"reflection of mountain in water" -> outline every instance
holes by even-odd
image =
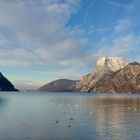
[[[89,97],[85,96],[79,97],[75,97],[72,101],[72,104],[70,103],[71,99],[63,97],[58,100],[58,98],[53,98],[51,101],[55,103],[57,107],[62,102],[67,105],[67,104],[71,104],[71,105],[68,109],[69,114],[78,115],[73,117],[78,119],[77,121],[79,121],[79,125],[81,124],[87,125],[87,128],[93,130],[93,125],[95,129],[94,132],[99,135],[98,138],[103,139],[125,139],[126,137],[126,133],[130,131],[131,131],[131,135],[130,138],[132,137],[132,133],[138,132],[139,130],[139,125],[138,121],[140,117],[140,98],[136,96],[129,96],[117,95],[111,96],[107,95],[103,96],[102,95],[98,96],[98,95],[93,97],[93,96]],[[79,112],[87,113],[87,117],[86,119],[82,116],[78,116],[81,115]],[[80,107],[76,109],[75,106],[76,104]],[[90,112],[92,112],[92,115],[90,119],[89,115],[90,117]],[[80,131],[82,131],[81,128]]]
[[[139,131],[140,120],[139,122],[140,114],[140,97],[137,95],[122,95],[98,94],[76,94],[70,95],[60,94],[36,94],[28,95],[22,94],[17,96],[16,94],[0,96],[0,133],[1,139],[9,139],[7,135],[5,135],[7,131],[14,136],[22,140],[26,137],[30,137],[35,140],[38,139],[60,139],[71,140],[71,139],[78,140],[91,140],[95,139],[112,140],[122,139],[126,140],[139,139],[140,136]],[[57,120],[60,123],[56,123]]]
[[[132,136],[133,131],[131,131],[131,129],[133,130],[135,126],[135,129],[139,129],[139,126],[136,120],[139,120],[140,114],[140,98],[132,98],[134,97],[129,98],[117,97],[112,98],[100,97],[92,100],[89,100],[88,104],[92,106],[91,109],[94,113],[94,116],[93,116],[96,120],[96,130],[99,134],[101,139],[105,139],[105,137],[109,136],[110,138],[107,139],[111,139],[111,136],[112,137],[116,139],[123,139],[124,136],[125,138],[126,133],[130,131]]]

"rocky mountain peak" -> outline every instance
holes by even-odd
[[[101,68],[101,70],[106,69],[110,71],[113,71],[114,72],[120,69],[126,67],[124,66],[128,65],[127,59],[126,61],[123,57],[102,57],[98,59],[96,65],[96,70],[100,70]]]
[[[77,81],[76,88],[81,90],[83,92],[87,92],[99,81],[106,75],[108,75],[113,72],[115,72],[123,68],[128,65],[127,59],[126,61],[124,58],[120,57],[102,57],[98,59],[96,65],[96,69],[91,73],[86,76],[84,76],[78,83]]]

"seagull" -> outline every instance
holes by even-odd
[[[72,125],[68,125],[69,129],[71,126]]]
[[[71,117],[70,120],[73,120],[73,117]]]
[[[93,115],[93,112],[90,112],[90,115]]]
[[[79,106],[80,105],[76,105],[74,106],[78,108]]]

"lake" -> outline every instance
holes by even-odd
[[[140,95],[120,94],[112,94],[114,95],[106,94],[91,94],[69,93],[33,93],[29,94],[25,93],[19,93],[1,92],[0,95],[0,140],[122,140],[136,140],[140,139]]]

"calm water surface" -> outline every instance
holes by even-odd
[[[131,95],[121,94],[117,95],[101,94],[82,94],[54,93],[56,94],[48,93],[49,94],[41,93],[24,94],[22,93],[0,93],[0,140],[122,140],[140,140],[140,95]]]

